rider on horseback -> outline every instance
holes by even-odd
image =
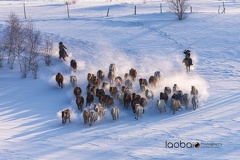
[[[190,59],[190,52],[192,51],[188,50],[184,50],[183,54],[184,53],[187,59],[188,56]]]
[[[192,59],[190,57],[190,52],[192,51],[188,50],[184,50],[184,52],[183,52],[185,55],[185,57],[183,61],[186,60],[188,60],[189,61],[189,65],[194,65],[192,63]]]
[[[59,44],[59,58],[63,58],[65,60],[66,55],[68,58],[68,55],[66,51],[64,50],[67,49],[63,44],[61,41]]]

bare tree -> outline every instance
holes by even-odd
[[[35,61],[38,56],[38,54],[41,42],[41,35],[40,31],[36,30],[35,27],[34,23],[31,21],[29,21],[25,27],[25,33],[24,31],[26,46],[26,51],[28,52],[29,56],[29,67],[31,67],[31,64]]]
[[[29,69],[28,63],[29,61],[28,57],[24,57],[26,56],[23,57],[23,55],[21,58],[18,58],[19,62],[20,70],[22,77],[22,78],[26,78],[28,73],[29,73],[30,70]]]
[[[4,66],[3,65],[2,63],[4,56],[4,47],[2,43],[0,43],[0,67]]]
[[[34,79],[37,79],[38,67],[38,62],[33,62],[31,68]]]
[[[47,66],[50,66],[52,57],[53,55],[53,43],[52,39],[49,39],[51,38],[47,36],[46,38],[45,36],[44,51],[44,59]]]
[[[13,69],[13,67],[15,59],[17,56],[16,50],[19,37],[21,33],[22,25],[20,23],[18,16],[13,13],[14,12],[10,13],[9,18],[7,22],[7,26],[4,31],[4,37],[3,41],[4,47],[5,48],[4,51],[6,52],[8,59],[8,63],[10,64],[10,68]]]
[[[29,21],[25,27],[24,35],[25,39],[25,46],[26,50],[25,51],[25,55],[27,58],[28,62],[27,66],[29,71],[32,70],[32,71],[34,78],[37,78],[38,66],[40,59],[38,55],[39,55],[39,51],[42,37],[40,31],[36,30],[34,23],[31,21]]]
[[[178,17],[179,20],[183,20],[185,17],[185,13],[189,5],[187,4],[187,0],[169,0],[170,6],[171,4],[170,8],[171,8],[173,12],[175,12]]]
[[[40,31],[36,30],[33,22],[31,21],[29,21],[23,28],[23,29],[19,37],[19,39],[17,47],[18,58],[19,62],[20,70],[21,73],[23,78],[26,78],[28,73],[32,70],[33,76],[36,80],[37,76],[38,70],[38,67],[40,59],[38,55],[39,55],[39,50],[41,42],[41,35]]]

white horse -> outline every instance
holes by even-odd
[[[153,99],[154,97],[154,95],[152,91],[148,90],[146,90],[145,93],[147,99],[150,100],[148,99]]]
[[[70,76],[70,82],[73,88],[74,87],[77,85],[77,77],[75,76]]]
[[[115,73],[113,71],[109,71],[108,76],[109,81],[110,79],[110,84],[113,84],[115,77]]]
[[[111,113],[113,120],[117,120],[119,116],[120,110],[119,112],[119,108],[115,106],[115,108],[114,106],[111,110]]]
[[[160,81],[161,75],[160,71],[156,71],[155,73],[154,71],[154,76],[156,77],[158,82]]]
[[[90,123],[89,124],[90,126],[97,121],[98,117],[98,113],[96,111],[92,110],[90,112]]]
[[[140,115],[144,114],[144,109],[140,104],[136,104],[135,107],[135,119],[138,120],[139,116],[142,116]]]
[[[116,73],[116,66],[113,62],[112,64],[110,64],[109,68],[109,72],[111,72],[111,71],[115,73]]]
[[[157,102],[157,106],[160,112],[161,113],[166,112],[166,105],[165,100],[161,99],[159,100],[158,98]]]
[[[100,118],[104,116],[105,112],[105,111],[101,104],[99,102],[98,104],[94,104],[94,112],[95,110],[98,114],[98,115]]]
[[[189,107],[190,99],[190,95],[187,93],[186,92],[183,96],[183,102],[185,105],[187,110],[188,105]]]
[[[194,111],[198,105],[198,100],[197,96],[194,95],[192,98],[192,103]]]

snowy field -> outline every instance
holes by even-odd
[[[27,0],[23,1],[0,1],[0,27],[1,35],[9,15],[13,11],[23,23],[30,19],[34,21],[37,29],[54,40],[55,53],[52,65],[48,67],[42,62],[38,77],[35,81],[30,73],[25,80],[21,78],[17,62],[13,69],[9,69],[6,60],[0,70],[0,160],[15,160],[84,159],[141,159],[145,160],[164,159],[239,159],[240,135],[240,27],[240,0],[225,0],[225,14],[218,13],[218,6],[222,12],[222,1],[216,0],[188,0],[193,12],[188,9],[186,19],[181,21],[177,20],[175,15],[170,10],[166,0],[155,1],[121,0],[111,2],[104,0],[78,0],[75,4],[69,5],[70,17],[68,18],[66,7],[63,0],[38,0],[34,1]],[[149,101],[145,109],[145,114],[136,121],[131,108],[126,109],[116,100],[114,106],[120,107],[120,115],[118,121],[113,121],[110,113],[110,109],[106,109],[106,115],[91,126],[83,124],[82,114],[77,108],[73,91],[69,78],[72,74],[78,77],[78,84],[83,90],[82,96],[86,97],[87,73],[97,74],[99,68],[107,74],[110,63],[115,63],[117,67],[117,74],[121,77],[133,67],[138,71],[138,77],[133,83],[134,91],[140,94],[138,79],[143,78],[147,79],[157,71],[161,71],[162,77],[156,88],[151,88],[154,94],[154,99]],[[174,115],[169,101],[166,113],[160,113],[156,106],[156,101],[166,85],[172,88],[176,83],[184,93],[190,93],[191,86],[196,86],[199,92],[199,107],[194,111],[191,104],[187,110],[184,106]],[[184,49],[190,49],[193,62],[193,66],[190,73],[186,73],[185,67],[182,62]],[[61,40],[66,45],[69,56],[65,62],[58,58],[58,44]],[[62,125],[61,121],[60,112],[67,108],[71,109],[73,122]],[[60,71],[65,78],[64,88],[60,89],[55,81],[55,75]],[[73,72],[69,64],[71,59],[77,60],[78,68],[77,72]],[[23,5],[25,1],[27,20],[24,18]],[[184,143],[194,147],[176,147]],[[200,149],[193,146],[196,142],[200,142]],[[136,5],[137,11],[136,16],[133,11]],[[160,3],[162,7],[162,13],[160,13]],[[171,143],[176,146],[171,148]],[[109,8],[108,18],[106,15]],[[98,102],[96,97],[94,102]]]

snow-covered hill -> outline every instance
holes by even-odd
[[[91,1],[85,0],[69,6],[70,12],[70,18],[67,17],[66,7],[62,1],[0,1],[0,30],[2,30],[10,12],[15,12],[24,23],[23,2],[26,3],[27,18],[34,21],[37,29],[53,38],[55,42],[55,56],[50,67],[41,65],[38,80],[34,80],[30,74],[26,79],[21,79],[17,63],[13,70],[9,69],[6,62],[0,70],[0,156],[0,160],[51,159],[167,159],[237,159],[240,155],[239,151],[240,115],[240,94],[239,90],[240,82],[239,47],[240,1],[234,0],[225,1],[226,14],[218,14],[218,7],[222,8],[222,1],[212,0],[190,0],[189,4],[193,9],[193,14],[187,9],[187,18],[182,21],[178,21],[165,1],[132,1],[128,0],[107,2],[102,0]],[[135,120],[131,109],[126,110],[121,103],[114,102],[120,109],[120,118],[116,121],[112,121],[110,109],[106,110],[106,115],[92,126],[83,124],[82,114],[77,108],[72,86],[69,81],[70,75],[76,75],[78,79],[78,85],[82,88],[84,97],[86,97],[87,73],[96,74],[100,68],[107,74],[110,63],[115,63],[117,67],[117,75],[122,76],[132,68],[137,69],[139,76],[133,84],[135,92],[141,92],[138,83],[139,78],[149,78],[156,71],[161,71],[162,77],[156,88],[151,88],[155,94],[154,99],[149,101],[145,109],[145,113],[139,120]],[[189,93],[193,84],[199,91],[200,106],[193,112],[192,105],[187,109],[183,106],[174,116],[169,103],[166,113],[160,114],[156,106],[156,102],[165,86],[171,87],[176,83],[184,93]],[[182,62],[184,49],[190,49],[193,63],[190,74],[185,72],[185,67]],[[68,48],[69,57],[66,62],[58,59],[58,44],[61,40]],[[72,123],[61,124],[60,111],[69,107],[72,112]],[[65,77],[64,89],[60,89],[55,81],[55,75],[60,71]],[[69,65],[72,58],[78,61],[78,72],[73,72]],[[194,148],[196,142],[200,142],[200,148]],[[137,8],[137,14],[133,15],[135,4]],[[162,4],[163,14],[158,8]],[[106,16],[109,8],[109,17]]]

